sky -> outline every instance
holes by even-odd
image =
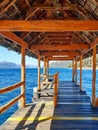
[[[6,61],[7,62],[12,62],[17,64],[21,64],[21,54],[19,54],[11,50],[9,50],[5,48],[0,46],[0,62]],[[32,65],[37,66],[38,62],[38,60],[34,58],[26,56],[26,65]],[[42,61],[41,64],[42,65],[43,65]]]

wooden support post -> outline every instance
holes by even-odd
[[[45,64],[46,62],[45,67],[46,71],[46,75],[49,75],[49,70],[48,72],[49,68],[49,61],[47,57],[45,61],[46,61]],[[49,81],[49,77],[48,78],[47,76],[46,81]]]
[[[47,57],[46,62],[46,73],[48,76],[48,74],[49,62]]]
[[[49,76],[49,60],[47,58],[47,73]]]
[[[40,60],[41,58],[39,54],[38,56],[38,91],[40,91],[41,90],[40,85]]]
[[[81,53],[80,58],[80,91],[82,91],[82,63],[83,55]]]
[[[77,84],[77,59],[75,59],[75,81]]]
[[[54,77],[54,107],[58,106],[57,105],[57,101],[58,91],[58,74],[55,74]]]
[[[93,49],[93,71],[92,84],[92,106],[95,107],[96,93],[96,45]]]
[[[21,60],[21,81],[24,82],[24,83],[21,87],[21,94],[23,94],[23,95],[20,101],[20,105],[21,107],[25,107],[26,102],[25,99],[26,99],[25,95],[25,48],[22,47],[21,50],[22,57]]]
[[[46,58],[44,58],[44,73],[46,76]]]
[[[74,60],[72,60],[72,80],[74,83]]]

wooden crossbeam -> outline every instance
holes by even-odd
[[[33,50],[82,50],[89,49],[89,46],[86,44],[69,44],[65,45],[32,45],[30,49]]]
[[[49,51],[47,52],[41,52],[41,56],[46,56],[44,57],[51,56],[58,56],[56,55],[60,56],[58,55],[64,55],[75,56],[79,56],[80,54],[81,53],[77,52],[72,51],[74,52],[70,51],[72,52],[60,51]]]
[[[50,61],[54,60],[52,61],[56,60],[60,61],[69,60],[73,60],[75,58],[71,57],[49,57],[48,59],[49,61],[52,60]]]
[[[10,40],[16,43],[25,48],[29,48],[28,45],[28,43],[27,43],[15,34],[11,32],[0,32],[0,36],[1,35]]]
[[[47,32],[52,31],[50,32],[55,31],[98,31],[98,21],[92,20],[93,21],[89,20],[31,20],[33,21],[25,20],[0,20],[0,31],[28,31],[41,32],[43,31]]]
[[[82,51],[82,55],[83,54],[89,53],[87,52],[89,51],[93,48],[98,45],[98,37],[91,43],[90,44],[90,49]]]
[[[92,48],[97,45],[98,45],[98,37],[90,44],[90,48]]]

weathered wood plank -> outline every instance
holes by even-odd
[[[52,102],[43,102],[39,104],[34,104],[23,109],[23,108],[20,109],[11,117],[9,119],[5,124],[0,127],[0,130],[5,129],[3,130],[8,130],[8,128],[10,128],[18,130],[19,129],[25,129],[40,130],[44,129],[55,130],[69,130],[67,129],[78,130],[87,129],[91,130],[95,129],[96,130],[98,129],[98,108],[92,108],[90,104],[90,98],[85,94],[80,93],[79,88],[80,87],[76,86],[73,82],[64,82],[64,81],[59,83],[59,94],[64,93],[62,96],[58,96],[58,99],[64,100],[65,101],[63,102],[67,104],[59,104],[58,105],[55,109]],[[76,100],[81,102],[81,104],[74,103],[76,102]],[[70,92],[75,96],[70,95],[69,92]],[[68,100],[71,103],[67,103]],[[68,87],[70,89],[67,91]],[[84,103],[87,102],[89,103]],[[13,128],[12,127],[13,125]]]

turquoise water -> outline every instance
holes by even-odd
[[[14,84],[21,81],[21,70],[19,69],[0,69],[0,89]],[[36,87],[37,85],[37,69],[35,68],[33,69],[26,69],[26,103],[30,103],[32,102],[33,92],[33,87]],[[59,80],[62,81],[71,81],[72,79],[72,70],[70,69],[63,69],[60,68],[56,69],[51,69],[49,70],[50,74],[55,74],[53,73],[59,72]],[[88,95],[91,96],[92,78],[92,70],[83,70],[83,87],[87,92]],[[17,89],[11,92],[9,92],[5,94],[1,94],[0,97],[0,106],[4,105],[5,104],[12,99],[20,94],[20,88]],[[4,113],[0,115],[0,124],[1,124],[9,117],[18,109],[18,103],[17,103],[14,105],[5,112]],[[97,78],[96,87],[98,88],[98,79]],[[78,84],[79,82],[79,69],[78,71]],[[42,68],[41,70],[41,74],[43,72]],[[97,72],[97,76],[98,77],[98,71]],[[97,94],[98,96],[98,93]]]

